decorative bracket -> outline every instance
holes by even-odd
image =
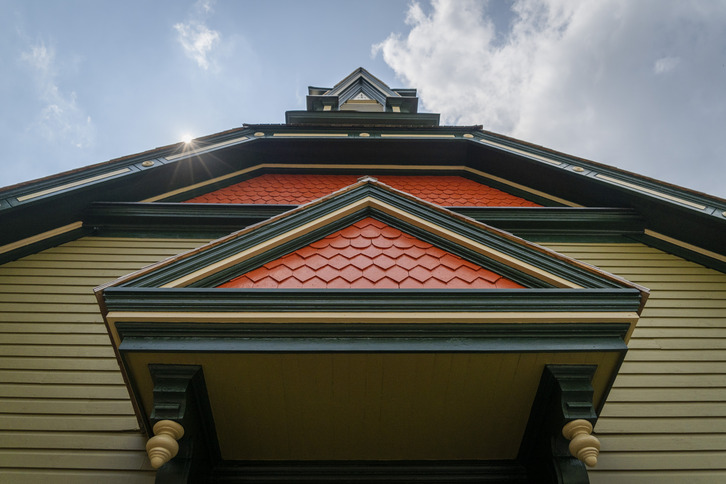
[[[196,482],[210,474],[212,469],[221,459],[214,423],[201,367],[196,365],[148,365],[154,385],[154,401],[149,421],[154,424],[153,429],[155,436],[148,440],[147,447],[152,466],[157,469],[156,484]]]
[[[540,483],[581,484],[590,483],[584,463],[590,466],[596,464],[599,450],[599,441],[589,434],[597,417],[593,405],[593,388],[591,383],[597,366],[585,365],[549,365],[545,367],[519,453],[519,460],[527,467],[530,481]]]

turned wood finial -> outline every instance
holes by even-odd
[[[153,428],[154,436],[149,439],[146,445],[146,450],[153,468],[158,469],[178,454],[179,447],[177,440],[181,438],[184,433],[184,429],[179,423],[169,420],[161,420],[156,423]]]
[[[569,449],[571,454],[589,467],[594,467],[597,463],[597,459],[600,449],[600,442],[595,436],[591,435],[593,428],[591,423],[586,420],[580,419],[567,423],[563,428],[562,433],[564,437],[570,440]]]

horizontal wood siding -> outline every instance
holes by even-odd
[[[173,239],[103,238],[87,237],[3,265],[0,269],[0,482],[25,483],[153,483],[155,477],[144,452],[145,440],[141,433],[92,290],[97,286],[157,261],[198,246],[206,241]]]
[[[152,483],[154,475],[145,457],[143,441],[91,288],[147,265],[199,245],[204,241],[88,237],[0,266],[0,482],[27,483]],[[726,275],[640,244],[548,244],[547,246],[651,288],[651,297],[631,341],[630,350],[596,428],[603,445],[599,466],[590,473],[592,483],[726,483]]]
[[[602,443],[602,453],[597,467],[590,472],[591,483],[726,483],[726,275],[641,244],[546,244],[551,248],[650,288],[651,295],[630,343],[630,349],[595,430]]]

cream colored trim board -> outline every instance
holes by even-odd
[[[346,133],[274,133],[272,137],[347,137],[350,135]]]
[[[12,243],[0,246],[0,253],[3,253],[41,241],[48,238],[63,234],[70,231],[78,229],[82,227],[82,222],[78,221],[64,226],[16,241]]]
[[[656,196],[701,210],[705,210],[707,207],[703,205],[692,202],[660,192],[638,185],[601,174],[596,174],[595,177],[608,181],[612,183],[634,189],[635,190]]]
[[[499,182],[540,197],[545,198],[570,207],[582,207],[582,205],[557,197],[551,195],[505,179],[482,171],[467,167],[463,167],[464,170],[495,181]]]
[[[181,158],[193,155],[198,154],[204,153],[211,150],[241,142],[250,139],[246,136],[242,136],[234,139],[194,149],[165,157],[166,160],[171,161]]]
[[[411,134],[402,133],[398,134],[381,134],[380,136],[383,138],[455,138],[456,136],[452,134]]]
[[[74,187],[100,180],[131,171],[130,167],[121,169],[91,177],[44,190],[30,194],[21,196],[16,198],[18,202],[21,202],[53,193]]]
[[[515,148],[502,144],[480,138],[476,140],[483,144],[503,149],[514,152],[530,157],[535,158],[541,161],[558,166],[563,164],[561,162],[539,155],[526,151]]]
[[[510,323],[627,323],[633,325],[638,321],[638,313],[630,312],[467,312],[344,312],[169,312],[112,312],[107,313],[107,320],[112,324],[120,322],[167,322],[171,323],[182,322],[229,323],[259,322],[274,323],[318,322],[323,323],[432,323],[495,323],[499,322]]]
[[[696,246],[647,229],[645,229],[644,234],[673,244],[709,257],[726,263],[726,256]]]
[[[449,230],[424,220],[371,197],[366,197],[308,223],[241,252],[161,286],[167,288],[184,287],[243,261],[274,248],[288,241],[293,240],[312,231],[365,208],[374,208],[468,248],[486,256],[539,279],[560,288],[582,288],[580,286],[560,277],[540,269],[473,240],[459,235]]]

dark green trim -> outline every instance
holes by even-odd
[[[100,236],[116,236],[128,234],[182,237],[193,235],[220,237],[234,231],[263,221],[298,207],[294,205],[266,205],[244,204],[96,202],[85,212],[84,224]],[[634,211],[629,209],[562,207],[446,207],[452,211],[522,237],[535,238],[539,240],[580,240],[609,238],[614,239],[623,235],[642,235],[644,220]]]
[[[440,115],[436,113],[410,113],[376,112],[332,111],[286,111],[285,116],[287,125],[308,127],[333,126],[338,127],[343,126],[363,130],[372,128],[389,127],[439,127]]]
[[[196,483],[210,474],[212,469],[222,460],[213,416],[201,366],[193,365],[168,365],[150,364],[149,369],[154,385],[153,392],[153,406],[148,422],[149,429],[160,420],[172,420],[181,424],[184,428],[184,435],[179,441],[179,452],[173,459],[158,469],[155,483],[160,484]]]
[[[139,311],[162,312],[176,311],[193,312],[271,312],[334,311],[399,312],[510,312],[514,311],[537,312],[636,312],[640,305],[640,292],[635,288],[605,289],[370,289],[234,289],[212,288],[154,288],[110,287],[104,290],[105,302],[109,311]]]
[[[529,482],[538,483],[583,484],[589,483],[589,478],[584,464],[570,454],[568,447],[569,441],[562,436],[562,428],[567,422],[578,419],[585,419],[594,424],[598,418],[593,408],[593,388],[591,382],[596,370],[594,365],[547,365],[544,370],[521,445],[518,460],[527,465]]]
[[[726,273],[726,262],[708,256],[703,254],[663,240],[655,237],[643,234],[632,234],[629,238],[642,243],[694,262],[719,271]],[[726,233],[724,233],[724,242],[726,245]]]
[[[10,251],[0,254],[0,265],[53,247],[63,244],[87,235],[91,235],[92,231],[87,228],[83,227],[62,234],[44,239],[40,241],[29,244]]]
[[[259,205],[192,203],[162,203],[94,202],[84,216],[84,225],[94,230],[97,235],[105,235],[130,233],[141,234],[173,234],[178,237],[189,236],[205,236],[216,234],[220,237],[234,231],[263,221],[297,207],[296,205]]]
[[[206,352],[261,353],[487,353],[594,352],[625,352],[628,348],[623,340],[630,326],[623,323],[555,323],[539,324],[525,323],[503,324],[499,323],[479,324],[358,324],[354,325],[305,323],[299,324],[250,324],[120,322],[115,325],[122,341],[119,348],[120,352]]]
[[[525,466],[515,461],[273,461],[226,461],[215,469],[209,484],[252,484],[267,483],[272,484],[305,483],[388,483],[409,484],[425,482],[441,484],[473,484],[477,483],[494,484],[527,484]]]
[[[525,208],[517,207],[453,207],[453,211],[489,225],[523,236],[559,236],[563,235],[578,236],[609,236],[642,233],[644,221],[640,215],[632,209],[616,208],[544,207],[529,207]]]
[[[371,197],[388,204],[408,213],[552,274],[556,275],[584,287],[593,288],[611,288],[623,286],[597,274],[553,257],[535,248],[520,244],[496,232],[490,232],[414,199],[405,197],[378,184],[369,182],[265,225],[256,230],[185,258],[161,269],[129,281],[123,286],[151,287],[160,286],[282,234],[304,224],[315,220],[364,198]],[[451,251],[469,260],[475,255],[484,257],[443,238],[387,215],[366,209],[338,221],[295,241],[301,246],[323,236],[325,229],[332,231],[354,222],[358,218],[371,215],[445,250]],[[533,277],[517,273],[507,265],[488,259],[482,265],[504,276],[533,287],[545,285]],[[214,285],[230,279],[236,274],[230,269],[219,274],[220,278],[208,279],[199,284]],[[237,275],[242,273],[246,267],[237,267]]]

